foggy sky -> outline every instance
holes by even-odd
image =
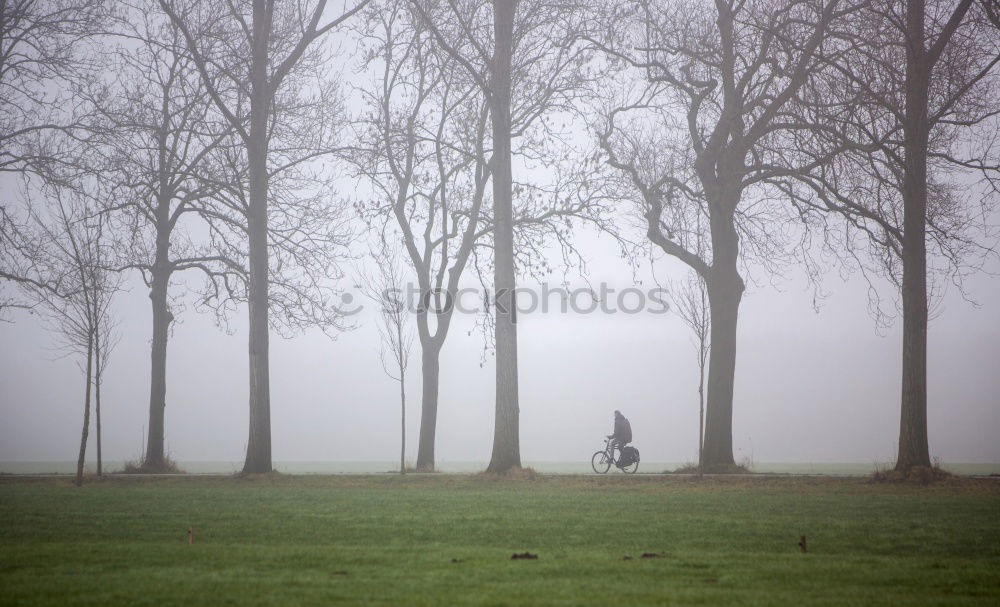
[[[794,267],[776,285],[751,285],[741,306],[734,405],[734,455],[737,461],[886,463],[894,460],[899,420],[901,321],[880,336],[866,310],[867,284],[856,273],[844,283],[836,272],[825,277],[820,313],[813,311],[813,289]],[[585,462],[612,429],[612,410],[621,409],[632,422],[635,442],[647,463],[697,460],[697,386],[695,354],[689,331],[675,315],[549,314],[519,316],[519,356],[522,460]],[[360,314],[358,328],[331,340],[315,330],[288,340],[271,335],[273,453],[275,461],[391,461],[399,455],[398,387],[381,371],[374,315]],[[977,309],[952,288],[929,330],[929,418],[931,455],[944,462],[1000,462],[1000,322],[1000,279],[981,273],[967,282],[967,292],[981,306]],[[233,317],[230,336],[189,307],[175,324],[168,348],[166,442],[170,456],[180,461],[243,461],[248,422],[247,345],[243,308]],[[82,377],[76,357],[57,359],[56,340],[35,317],[16,312],[0,325],[0,461],[62,461],[75,459],[82,419]],[[437,462],[487,462],[492,446],[494,410],[494,369],[474,316],[457,315],[442,353]],[[118,301],[122,336],[104,381],[104,456],[106,460],[140,459],[148,413],[150,313],[146,288],[134,276]],[[632,285],[632,273],[607,238],[580,231],[576,240],[588,262],[589,280],[623,288]],[[419,346],[414,345],[408,377],[408,459],[415,460],[420,406]],[[685,269],[674,259],[657,262],[657,278],[682,277]],[[648,265],[638,275],[650,286]],[[88,460],[94,455],[92,432]]]

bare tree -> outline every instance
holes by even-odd
[[[493,450],[487,471],[500,472],[520,466],[518,369],[517,358],[516,303],[515,299],[516,277],[514,258],[512,193],[511,125],[512,69],[514,46],[514,21],[518,0],[493,0],[493,22],[494,46],[489,76],[490,106],[493,144],[492,169],[494,232],[494,275],[496,371],[496,411]]]
[[[994,250],[991,244],[978,244],[985,234],[987,243],[994,238],[986,221],[995,207],[999,170],[997,149],[1000,46],[996,1],[908,0],[904,2],[871,2],[838,25],[823,53],[829,65],[802,94],[794,118],[813,136],[800,144],[819,161],[808,184],[811,195],[795,198],[803,213],[819,210],[844,217],[844,227],[836,230],[846,238],[846,249],[864,269],[869,260],[899,287],[903,319],[901,412],[896,469],[906,473],[914,466],[930,467],[927,424],[927,327],[934,288],[961,283],[963,275]]]
[[[488,471],[501,472],[520,466],[516,310],[515,295],[518,254],[516,230],[520,217],[516,216],[514,200],[524,191],[513,178],[513,156],[545,162],[545,157],[531,154],[532,145],[547,137],[558,141],[559,133],[544,119],[567,109],[585,79],[585,50],[575,43],[575,19],[583,17],[574,3],[533,0],[469,0],[444,3],[409,0],[414,12],[433,36],[435,47],[455,61],[483,96],[489,110],[490,128],[489,168],[492,188],[492,206],[489,219],[492,248],[494,345],[496,354],[496,406],[493,450]],[[521,225],[544,225],[544,221],[530,221]]]
[[[181,33],[158,8],[122,8],[105,43],[106,70],[117,75],[111,85],[101,83],[82,89],[80,95],[93,109],[85,123],[90,134],[78,165],[101,180],[108,193],[101,205],[115,236],[117,269],[138,269],[149,290],[152,313],[151,365],[148,434],[141,470],[157,473],[168,468],[164,446],[164,419],[166,403],[167,345],[177,306],[171,304],[171,282],[190,269],[201,273],[215,286],[243,281],[242,267],[191,236],[206,229],[213,216],[205,211],[208,199],[217,193],[222,177],[212,172],[211,156],[232,134],[213,108],[193,62],[183,54]],[[207,289],[208,294],[225,293],[225,287]]]
[[[378,72],[370,89],[365,91],[369,108],[360,124],[360,153],[352,153],[360,173],[377,188],[377,198],[361,206],[362,216],[373,229],[399,231],[419,286],[420,304],[415,312],[422,353],[422,415],[417,467],[433,470],[440,370],[439,355],[449,331],[462,277],[470,266],[480,272],[489,269],[496,225],[488,185],[491,174],[490,104],[480,82],[469,74],[469,67],[439,45],[444,30],[433,31],[427,23],[424,8],[390,0],[370,5],[364,37],[366,49],[364,66],[376,65]],[[523,272],[541,275],[551,272],[546,245],[557,242],[568,267],[574,254],[567,223],[574,219],[602,225],[602,213],[590,190],[581,185],[580,168],[567,160],[566,143],[531,131],[531,110],[543,110],[525,101],[515,123],[524,140],[518,153],[544,165],[545,181],[536,178],[512,181],[512,209],[515,265]],[[434,21],[445,28],[448,22]]]
[[[710,309],[707,289],[703,278],[692,271],[682,282],[674,283],[669,290],[673,304],[672,308],[682,321],[692,331],[696,348],[698,372],[699,420],[698,455],[698,469],[701,474],[703,463],[704,407],[704,396],[705,371],[710,345],[709,339],[711,327]]]
[[[235,133],[245,156],[247,185],[236,196],[241,207],[245,206],[248,283],[250,387],[250,427],[244,473],[269,472],[272,468],[270,428],[269,339],[269,294],[268,225],[270,220],[269,201],[272,176],[284,166],[296,166],[308,160],[304,157],[281,157],[280,148],[273,145],[272,136],[281,131],[284,117],[278,104],[302,74],[302,68],[325,58],[318,42],[363,7],[365,0],[338,16],[327,19],[327,0],[304,3],[277,3],[272,0],[257,0],[247,3],[159,0],[159,4],[182,34],[185,48],[202,77],[202,83],[213,102]],[[317,124],[314,128],[323,129],[329,125]]]
[[[488,109],[478,88],[449,56],[434,52],[430,33],[411,17],[404,3],[373,3],[368,13],[368,27],[363,36],[371,50],[364,64],[378,63],[381,73],[371,91],[364,92],[370,108],[361,124],[360,143],[362,153],[354,156],[359,173],[375,186],[378,196],[360,209],[367,224],[383,232],[379,240],[386,240],[386,229],[400,232],[409,264],[417,279],[421,298],[416,317],[422,360],[422,404],[417,469],[433,470],[440,369],[440,351],[450,328],[458,286],[478,240],[482,240],[483,205],[490,173],[485,152]]]
[[[46,279],[42,284],[62,283],[68,285],[67,296],[59,296],[48,288],[24,283],[36,311],[43,315],[49,329],[60,336],[65,353],[83,356],[85,377],[84,414],[77,463],[76,485],[82,484],[84,464],[89,433],[93,386],[99,391],[105,367],[115,342],[113,331],[115,323],[111,310],[112,300],[120,285],[120,276],[106,268],[107,245],[104,218],[80,191],[53,188],[45,210],[30,208],[30,227],[32,236],[40,245],[35,251],[35,265]],[[98,417],[98,441],[99,445],[100,422]]]
[[[406,473],[405,457],[406,443],[406,398],[405,381],[413,339],[409,324],[409,311],[402,291],[404,276],[398,253],[386,242],[382,250],[372,256],[374,271],[362,275],[362,287],[369,298],[379,306],[380,318],[379,328],[380,344],[380,361],[387,376],[399,383],[401,423],[400,466],[399,471],[402,476]]]
[[[748,3],[743,2],[690,0],[686,2],[638,2],[601,9],[600,29],[588,36],[611,63],[628,69],[599,91],[604,107],[605,124],[595,126],[604,161],[620,175],[612,187],[618,196],[638,202],[650,243],[689,266],[705,281],[709,301],[711,327],[703,463],[708,469],[733,466],[732,417],[738,311],[745,288],[740,261],[749,255],[772,271],[783,258],[784,221],[795,215],[785,200],[787,183],[811,168],[815,159],[801,160],[789,146],[797,130],[785,120],[788,104],[822,65],[817,53],[831,23],[853,7],[839,1],[783,0]],[[708,225],[704,254],[693,248],[702,225]]]

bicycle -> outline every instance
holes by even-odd
[[[613,442],[611,438],[606,438],[604,450],[596,451],[592,457],[592,467],[595,472],[599,474],[607,473],[611,466],[613,464],[627,474],[632,474],[636,472],[639,464],[639,457],[638,450],[635,450],[635,460],[625,465],[620,465],[621,459],[621,448],[618,449],[619,457],[615,458]]]

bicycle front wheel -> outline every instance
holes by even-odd
[[[605,451],[599,451],[594,453],[592,460],[592,467],[595,472],[599,474],[607,473],[610,467],[611,463]]]

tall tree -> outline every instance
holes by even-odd
[[[493,450],[488,470],[494,472],[502,472],[521,465],[520,459],[516,308],[515,294],[516,282],[513,229],[511,133],[512,59],[514,48],[514,21],[518,0],[493,0],[494,49],[490,73],[490,111],[492,131],[493,154],[491,159],[494,227],[494,275],[496,371],[496,408]]]
[[[853,7],[840,1],[780,0],[761,2],[713,1],[662,2],[650,1],[611,6],[601,11],[600,27],[588,36],[612,64],[626,68],[624,79],[611,80],[601,93],[606,121],[595,127],[605,162],[621,175],[615,191],[640,203],[650,243],[687,265],[705,280],[709,301],[711,327],[703,463],[707,469],[733,466],[732,425],[738,313],[746,285],[739,264],[748,251],[767,267],[781,257],[782,221],[793,215],[781,202],[787,182],[811,168],[814,158],[802,161],[785,153],[797,130],[785,120],[787,106],[821,65],[817,52],[831,23]],[[693,248],[695,226],[708,225],[705,255]]]
[[[864,242],[882,270],[899,288],[903,319],[901,406],[896,469],[905,473],[915,466],[930,467],[927,419],[927,334],[930,304],[928,284],[961,283],[962,273],[992,245],[979,245],[977,237],[990,233],[985,221],[995,207],[998,166],[996,96],[1000,90],[1000,40],[996,2],[967,0],[908,0],[904,2],[873,1],[838,25],[824,52],[828,66],[803,94],[793,119],[814,135],[800,145],[820,161],[812,173],[809,196],[797,197],[803,213],[819,209],[845,217],[846,249],[863,265],[868,262],[856,254]],[[977,175],[984,187],[975,187]],[[928,244],[933,256],[928,264]]]
[[[381,231],[381,239],[399,236],[419,286],[419,303],[415,311],[422,356],[422,405],[417,467],[433,470],[440,377],[440,353],[450,329],[462,280],[470,266],[482,271],[480,255],[493,249],[495,225],[489,185],[492,163],[490,105],[481,83],[488,80],[488,66],[481,64],[478,79],[469,73],[472,64],[463,64],[440,46],[439,36],[444,36],[449,24],[442,18],[437,34],[428,26],[421,8],[391,0],[371,5],[364,37],[366,46],[365,66],[378,66],[372,85],[365,93],[369,108],[361,122],[361,154],[353,154],[360,173],[375,186],[378,196],[362,206],[362,214],[368,225]],[[566,146],[558,137],[544,138],[529,134],[520,151],[545,163],[545,179],[512,181],[513,229],[515,266],[536,275],[549,271],[544,246],[557,241],[565,257],[573,250],[566,224],[571,218],[601,224],[601,211],[581,181],[579,168],[566,160]],[[523,137],[531,122],[523,111],[513,123]],[[447,39],[462,45],[464,33],[454,38],[451,32]]]
[[[253,0],[247,3],[159,0],[160,5],[182,34],[187,51],[202,77],[202,83],[218,109],[235,132],[245,151],[247,167],[247,225],[250,397],[250,424],[244,473],[270,472],[272,468],[271,445],[269,352],[269,284],[268,233],[270,180],[276,169],[270,137],[281,128],[283,117],[275,106],[290,81],[294,84],[296,72],[321,56],[318,41],[361,9],[366,0],[336,17],[326,18],[327,0],[304,3],[277,3],[272,0]]]
[[[207,200],[217,193],[223,180],[211,158],[219,146],[227,143],[232,131],[219,118],[191,60],[182,51],[182,35],[158,8],[143,11],[123,7],[106,42],[106,71],[115,75],[114,82],[87,87],[79,94],[93,109],[85,123],[90,133],[80,165],[103,182],[109,194],[102,204],[117,238],[117,268],[138,270],[149,290],[152,314],[148,435],[141,470],[156,473],[170,468],[165,451],[165,415],[167,384],[167,346],[176,307],[171,305],[171,284],[183,271],[196,270],[218,286],[242,280],[242,268],[205,244],[196,244],[192,232],[206,229],[213,218]],[[210,293],[226,292],[216,287]]]
[[[484,203],[490,171],[486,157],[488,111],[481,92],[450,56],[435,54],[430,34],[401,3],[387,2],[371,5],[365,38],[371,49],[365,65],[379,64],[381,72],[371,90],[365,93],[370,108],[362,122],[361,153],[355,156],[359,172],[374,185],[379,195],[361,208],[366,223],[381,230],[380,241],[391,237],[385,231],[398,232],[421,292],[416,318],[421,355],[422,397],[417,469],[434,469],[441,350],[451,325],[458,288],[478,240],[484,240]],[[390,220],[396,226],[394,230],[386,225]]]
[[[471,0],[443,3],[409,0],[414,12],[433,35],[435,46],[454,60],[480,90],[488,106],[490,121],[491,227],[493,250],[493,316],[496,357],[496,405],[493,449],[488,471],[501,472],[520,465],[517,336],[515,295],[518,251],[514,200],[520,189],[514,179],[513,163],[515,156],[539,160],[545,157],[525,153],[542,137],[560,138],[558,132],[545,120],[569,109],[570,101],[580,92],[587,75],[585,66],[586,51],[574,42],[577,31],[575,20],[584,18],[574,3],[533,0]]]

